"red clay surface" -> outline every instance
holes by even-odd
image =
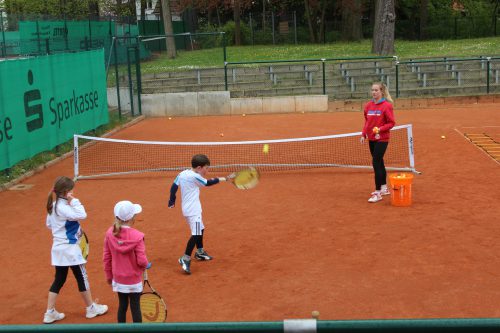
[[[500,165],[468,141],[457,130],[473,127],[498,139],[500,135],[500,112],[498,104],[479,104],[453,108],[395,111],[398,124],[412,123],[414,128],[416,168],[424,174],[415,177],[413,185],[413,205],[409,207],[393,207],[388,197],[376,205],[366,202],[373,187],[372,171],[339,169],[264,174],[258,188],[242,192],[228,184],[202,189],[205,227],[205,249],[216,258],[211,262],[192,262],[192,276],[183,275],[177,262],[189,236],[179,205],[173,210],[167,209],[168,192],[174,175],[147,175],[78,181],[74,192],[86,207],[89,218],[82,222],[91,241],[91,254],[87,265],[93,296],[111,307],[107,315],[91,320],[85,320],[83,302],[79,296],[74,279],[70,274],[58,300],[57,309],[67,314],[62,323],[116,322],[117,298],[105,281],[101,260],[103,235],[113,219],[112,208],[117,201],[127,199],[142,204],[144,210],[135,226],[146,233],[148,255],[153,264],[150,276],[152,284],[164,296],[169,308],[169,322],[234,321],[275,321],[290,318],[310,318],[312,310],[319,310],[323,320],[394,318],[463,318],[500,317],[498,302],[500,298],[500,203]],[[0,244],[2,267],[0,274],[0,324],[40,324],[46,307],[47,292],[54,276],[50,262],[51,234],[45,226],[45,203],[54,179],[60,175],[73,176],[72,162],[69,158],[24,181],[35,186],[27,191],[1,191]],[[159,119],[147,119],[118,133],[113,137],[142,140],[201,141],[277,139],[354,132],[361,130],[363,120],[360,112],[268,115]]]

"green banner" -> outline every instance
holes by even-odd
[[[0,170],[5,169],[24,159],[29,158],[40,152],[48,150],[72,138],[74,134],[82,134],[108,122],[108,112],[104,57],[104,51],[100,49],[86,52],[60,54],[42,57],[12,60],[0,62]]]

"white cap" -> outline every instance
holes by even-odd
[[[138,204],[133,204],[132,202],[128,201],[120,201],[115,205],[114,209],[114,213],[115,217],[116,217],[122,221],[127,221],[131,220],[134,216],[135,215],[142,212],[142,207]]]

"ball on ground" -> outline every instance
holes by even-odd
[[[225,135],[222,133],[220,133],[220,136],[223,137]]]
[[[445,139],[446,137],[447,136],[443,135],[442,134],[441,139]]]
[[[245,115],[247,114],[242,114],[243,117],[247,116]]]
[[[268,144],[264,144],[263,146],[263,150],[262,150],[264,154],[267,154],[269,151],[269,146]]]
[[[313,313],[311,314],[313,319],[319,319],[320,314],[319,311],[316,310],[311,312]]]

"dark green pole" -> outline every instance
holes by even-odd
[[[132,75],[131,71],[130,54],[131,48],[129,47],[126,48],[127,62],[128,81],[129,85],[129,96],[131,111],[131,115],[134,116],[134,105],[133,98],[134,100],[133,90]]]
[[[227,70],[227,63],[225,60],[224,65],[224,73],[225,87],[225,91],[228,91],[228,85]]]
[[[325,63],[326,59],[321,59],[322,61],[322,72],[323,88],[323,94],[326,95],[326,72]]]
[[[491,57],[487,57],[487,94],[491,93],[490,92],[490,68],[491,64],[490,63]]]
[[[399,63],[397,60],[395,65],[396,67],[396,97],[399,97]]]
[[[5,34],[3,20],[3,10],[0,10],[0,24],[2,31],[2,41],[3,39],[2,48],[2,56],[5,57],[6,57],[6,45]]]
[[[120,94],[119,85],[119,81],[118,62],[117,48],[116,41],[116,37],[113,37],[112,39],[114,58],[115,71],[115,75],[117,94],[117,101],[119,113],[119,118],[121,121],[122,116],[121,107]]]
[[[137,36],[137,44],[135,48],[136,71],[137,88],[138,104],[138,111],[139,115],[142,115],[142,109],[141,104],[142,106],[141,98],[141,94],[142,86],[141,77],[140,60],[139,39]]]

